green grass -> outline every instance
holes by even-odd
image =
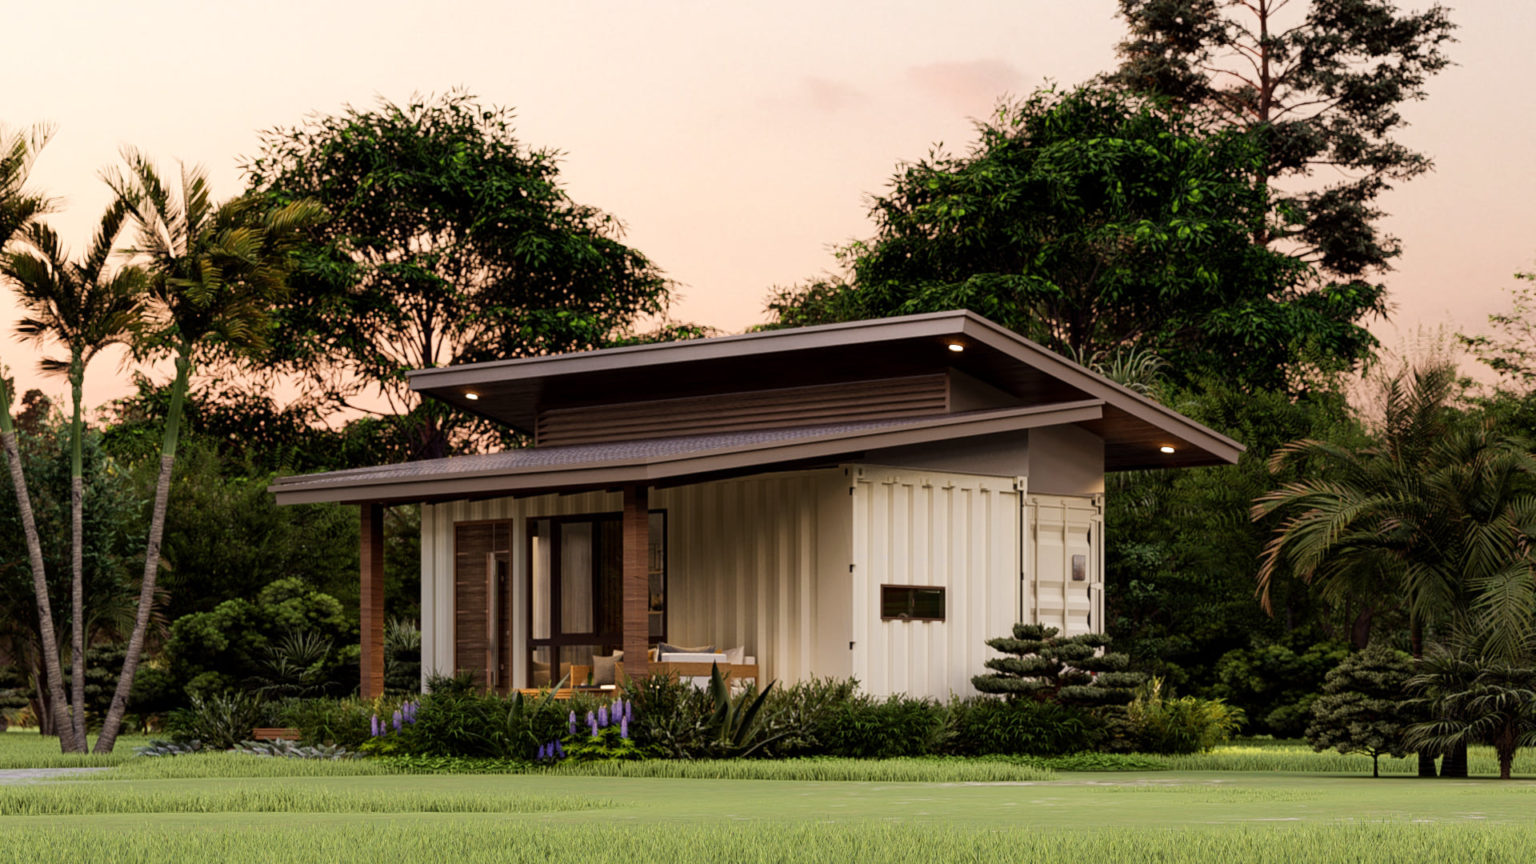
[[[0,787],[0,818],[14,816],[191,813],[520,813],[592,809],[610,804],[601,798],[566,795],[530,795],[507,791],[472,794],[447,791],[342,789],[289,784],[201,789],[147,788],[143,785],[71,783]]]
[[[1372,760],[1367,755],[1345,755],[1332,751],[1317,754],[1302,742],[1242,742],[1217,748],[1211,753],[1182,756],[1137,756],[1148,761],[1159,763],[1168,770],[1310,773],[1370,775]],[[1471,776],[1495,777],[1499,774],[1496,757],[1491,747],[1471,747],[1468,754],[1468,769]],[[1404,759],[1381,758],[1379,764],[1382,775],[1411,776],[1417,775],[1417,758],[1411,756]],[[1515,776],[1536,776],[1536,749],[1526,748],[1518,753],[1513,768]]]
[[[744,780],[893,782],[1012,782],[1049,780],[1056,776],[1050,769],[1014,761],[977,759],[904,758],[881,760],[860,760],[836,758],[807,758],[784,760],[704,760],[694,761],[652,760],[633,762],[610,762],[562,766],[547,773],[584,776]]]
[[[238,753],[214,752],[165,757],[141,757],[126,761],[110,772],[110,779],[170,780],[175,779],[226,778],[336,777],[400,774],[409,772],[385,760],[369,759],[317,760],[263,757]]]
[[[118,765],[134,757],[134,748],[149,743],[148,736],[123,735],[118,738],[113,753],[98,756],[94,754],[65,754],[60,752],[58,739],[39,735],[35,729],[25,730],[14,729],[0,733],[0,770],[17,769],[104,766]]]
[[[327,824],[323,832],[296,825],[175,832],[140,827],[108,832],[73,825],[8,831],[0,852],[0,864],[207,861],[313,862],[450,861],[460,864],[515,861],[526,862],[771,862],[788,861],[829,864],[874,860],[889,864],[937,861],[996,862],[1202,862],[1221,861],[1287,864],[1310,861],[1394,862],[1429,861],[1446,864],[1523,861],[1536,838],[1536,829],[1526,826],[1373,824],[1225,829],[1072,830],[1044,833],[1015,828],[982,831],[941,825],[732,823],[700,826],[606,824],[537,826],[452,818],[445,822],[377,825]]]
[[[1253,861],[1294,863],[1314,860],[1471,862],[1524,860],[1536,837],[1529,814],[1536,801],[1536,784],[1524,782],[1370,779],[1300,775],[1154,772],[1145,774],[1081,775],[1050,781],[962,783],[761,781],[581,776],[564,774],[332,777],[305,779],[102,780],[12,787],[0,799],[0,862],[365,861],[380,860],[662,862],[851,861]]]

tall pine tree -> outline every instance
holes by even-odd
[[[1241,128],[1256,133],[1266,153],[1262,179],[1278,189],[1272,219],[1254,233],[1255,243],[1286,251],[1313,264],[1321,278],[1341,288],[1380,299],[1382,288],[1374,282],[1400,252],[1397,241],[1380,230],[1378,197],[1390,187],[1431,169],[1430,159],[1398,143],[1392,136],[1405,124],[1400,106],[1424,98],[1426,81],[1450,62],[1444,51],[1454,29],[1447,9],[1437,3],[1420,12],[1404,12],[1391,0],[1120,0],[1120,12],[1130,31],[1119,47],[1122,64],[1106,78],[1110,83],[1199,111],[1212,128]]]

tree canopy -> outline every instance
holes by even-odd
[[[994,119],[978,126],[978,140],[964,157],[939,152],[902,167],[873,205],[876,237],[841,250],[851,278],[779,291],[768,303],[776,324],[790,326],[968,307],[1057,351],[1081,358],[1133,348],[1153,352],[1168,362],[1170,374],[1184,379],[1207,371],[1252,387],[1282,388],[1301,366],[1346,367],[1367,356],[1376,344],[1360,321],[1383,310],[1381,291],[1367,286],[1308,287],[1306,264],[1251,242],[1272,208],[1260,171],[1265,153],[1253,137],[1236,130],[1209,130],[1162,104],[1097,88],[1047,91],[1001,108]]]
[[[642,318],[665,313],[671,285],[647,257],[620,242],[621,224],[611,215],[573,201],[559,183],[557,151],[527,147],[514,136],[512,112],[456,91],[440,97],[345,111],[264,133],[260,153],[245,165],[254,191],[279,204],[308,197],[324,204],[332,217],[314,232],[281,315],[285,337],[265,361],[273,369],[302,375],[330,408],[378,409],[372,400],[382,397],[390,407],[378,413],[419,416],[412,449],[417,457],[443,456],[472,420],[422,405],[404,384],[409,369],[591,349],[629,333]]]
[[[1400,106],[1424,98],[1426,81],[1451,62],[1444,51],[1454,29],[1447,8],[1435,3],[1422,12],[1404,12],[1391,0],[1119,0],[1130,33],[1120,46],[1121,67],[1106,77],[1110,83],[1194,109],[1206,128],[1251,131],[1263,150],[1258,176],[1276,192],[1272,218],[1255,227],[1254,242],[1288,251],[1316,266],[1320,278],[1363,290],[1400,252],[1398,241],[1380,231],[1378,197],[1393,185],[1429,170],[1432,161],[1394,141],[1393,134],[1405,124]]]

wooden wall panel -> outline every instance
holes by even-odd
[[[538,446],[578,444],[717,433],[914,416],[945,413],[948,409],[948,378],[943,373],[887,379],[608,405],[545,408],[539,412],[536,433]]]

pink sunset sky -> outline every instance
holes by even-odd
[[[871,234],[866,205],[900,161],[921,158],[936,141],[963,151],[973,126],[1004,94],[1025,94],[1048,81],[1072,85],[1111,67],[1123,31],[1114,0],[1007,0],[1003,2],[544,2],[191,2],[59,2],[11,5],[4,14],[8,50],[0,54],[0,122],[11,128],[46,120],[58,131],[35,168],[34,183],[64,201],[52,224],[79,250],[110,196],[98,176],[125,143],[141,147],[171,168],[175,159],[205,164],[220,199],[241,191],[240,158],[256,151],[258,130],[296,123],[306,114],[463,86],[488,102],[515,107],[523,142],[565,151],[562,174],[573,198],[615,214],[627,224],[627,241],[659,263],[682,288],[673,316],[733,332],[762,321],[766,291],[835,269],[832,246]],[[1457,64],[1431,81],[1427,101],[1406,106],[1402,143],[1433,156],[1436,170],[1383,197],[1388,227],[1406,250],[1387,279],[1394,312],[1372,328],[1390,346],[1422,328],[1479,331],[1489,313],[1507,308],[1513,272],[1536,267],[1536,101],[1530,45],[1536,42],[1536,5],[1524,0],[1450,3],[1460,30],[1450,53]],[[63,381],[37,375],[34,349],[8,338],[17,312],[8,294],[0,299],[0,356],[21,384],[64,397]],[[86,401],[96,405],[127,392],[127,374],[111,355],[92,368]]]

